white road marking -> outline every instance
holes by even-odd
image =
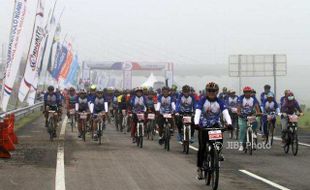
[[[198,151],[198,148],[195,147],[191,145],[189,145],[189,148],[194,149],[192,150]],[[179,142],[179,144],[184,144],[181,142]]]
[[[61,129],[58,143],[57,162],[56,168],[55,185],[55,190],[64,190],[66,189],[65,185],[65,181],[64,162],[64,145],[65,131],[67,123],[67,117],[65,117],[63,121]]]
[[[246,170],[238,170],[241,172],[249,176],[261,181],[274,187],[281,190],[290,190],[290,189],[275,183],[269,180],[259,176],[250,172]]]
[[[310,147],[310,144],[300,142],[297,144],[304,146]],[[282,138],[278,137],[274,137],[273,139],[278,141],[282,141]],[[263,134],[258,133],[259,136],[260,134],[260,136]]]

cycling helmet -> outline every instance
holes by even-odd
[[[48,86],[48,91],[54,91],[54,87],[52,86]]]
[[[223,87],[222,91],[223,89],[223,92],[227,92],[228,88],[227,90],[227,87]]]
[[[72,92],[75,91],[74,87],[70,87],[69,90],[70,91]]]
[[[219,86],[215,83],[213,82],[209,82],[206,86],[206,91],[212,90],[217,91],[219,90]]]
[[[173,84],[171,89],[176,91],[178,87],[176,86],[178,85]]]
[[[79,92],[79,94],[86,94],[87,92],[83,89],[82,88]]]
[[[142,91],[143,91],[143,88],[141,87],[137,87],[135,90],[135,92]]]
[[[95,86],[94,84],[90,86],[91,91],[92,90],[96,90],[96,84]]]
[[[190,86],[186,85],[185,84],[182,88],[182,92],[190,92],[191,90]]]
[[[252,88],[249,86],[247,86],[243,88],[243,92],[252,92]]]
[[[235,93],[237,92],[233,89],[230,89],[229,92],[231,94]]]
[[[169,91],[169,87],[165,86],[163,88],[162,86],[162,91],[167,90]]]
[[[267,98],[273,98],[274,96],[275,95],[271,92],[270,91],[267,95]]]

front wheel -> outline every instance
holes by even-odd
[[[218,151],[214,148],[213,148],[211,160],[212,171],[211,174],[211,185],[213,190],[217,190],[219,181],[219,156]]]
[[[170,151],[170,125],[167,125],[165,128],[165,149],[168,151]]]
[[[292,152],[294,156],[296,156],[298,152],[298,137],[297,132],[294,128],[294,130],[292,134]]]
[[[247,134],[248,138],[247,136],[248,139],[247,144],[247,148],[249,152],[250,155],[252,155],[253,151],[253,139],[252,135],[253,137],[252,131],[248,130]]]

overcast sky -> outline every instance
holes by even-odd
[[[78,53],[81,59],[88,60],[101,61],[171,61],[178,64],[211,64],[218,63],[227,64],[227,59],[230,54],[261,54],[282,53],[287,54],[289,64],[308,64],[310,60],[310,0],[304,0],[170,0],[58,0],[57,9],[58,14],[65,7],[64,13],[61,22],[63,35],[68,34],[69,39],[73,39],[73,47]],[[8,42],[8,36],[12,14],[13,0],[0,0],[0,44]],[[29,6],[29,15],[33,15],[36,0],[28,0]],[[28,32],[31,33],[31,21],[28,21]],[[53,0],[47,0],[47,8],[51,6]]]

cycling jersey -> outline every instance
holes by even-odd
[[[227,108],[224,102],[218,98],[212,101],[205,97],[204,97],[197,103],[196,108],[197,109],[201,111],[197,111],[195,112],[200,113],[199,122],[200,127],[204,128],[207,127],[212,127],[220,122],[220,117],[222,112],[225,112],[223,111],[228,109]],[[231,124],[231,120],[230,117],[228,120],[230,120],[228,123]],[[227,114],[229,115],[228,112],[227,110]],[[197,118],[196,114],[195,117],[196,118]]]
[[[173,113],[175,110],[175,103],[174,99],[170,96],[165,97],[161,95],[158,98],[157,109],[155,109],[161,113],[159,114],[169,113]]]
[[[89,109],[88,104],[88,99],[86,96],[85,98],[77,97],[76,104],[77,105],[76,108],[77,108],[76,111],[83,112],[85,111],[86,113]]]
[[[265,100],[262,105],[262,111],[267,113],[276,112],[278,113],[279,111],[278,103],[274,100],[273,99],[270,103],[268,100]]]
[[[238,106],[238,96],[231,97],[231,96],[227,98],[227,106],[230,108],[234,108]]]
[[[107,109],[107,103],[103,97],[100,98],[96,97],[94,101],[94,113],[99,113],[105,111],[105,112],[109,111]]]
[[[245,96],[243,95],[241,96],[240,96],[238,100],[238,104],[240,105],[241,109],[241,117],[246,118],[246,117],[254,114],[255,112],[255,106],[260,104],[259,103],[255,97],[245,98]]]
[[[288,98],[285,98],[283,102],[283,106],[281,108],[281,112],[284,113],[289,114],[293,114],[296,112],[294,111],[302,112],[302,111],[297,100],[294,99],[294,100],[289,101]]]
[[[49,106],[51,108],[49,109],[56,110],[58,106],[61,106],[61,100],[58,94],[56,93],[48,94],[50,93],[45,93],[44,96],[44,102],[45,106]]]
[[[147,111],[146,110],[146,100],[144,96],[139,96],[141,97],[135,96],[133,96],[130,103],[132,110],[133,113],[138,113]]]
[[[195,98],[192,96],[190,96],[186,97],[182,94],[181,93],[177,101],[176,106],[176,112],[179,113],[193,113],[194,111],[195,102]]]

